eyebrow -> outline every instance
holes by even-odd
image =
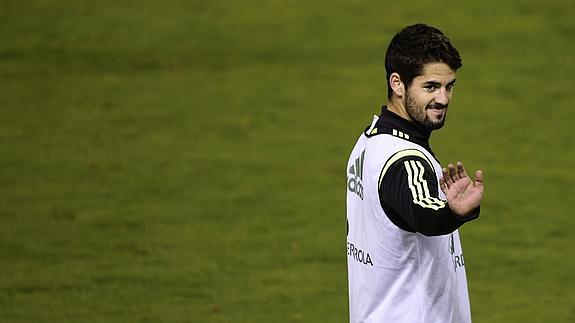
[[[424,81],[424,86],[428,85],[439,86],[441,85],[441,83],[437,81],[426,81],[425,83]],[[451,86],[455,84],[456,80],[457,79],[454,79],[448,83],[447,82],[447,86]]]

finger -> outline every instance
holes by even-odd
[[[483,171],[481,170],[477,170],[475,173],[475,185],[478,186],[482,187],[483,185]]]
[[[464,178],[468,177],[468,176],[462,162],[460,161],[458,161],[457,164],[457,171],[460,178]]]
[[[448,188],[450,187],[453,182],[446,168],[443,168],[442,171],[442,176],[443,180]]]
[[[456,170],[455,166],[453,164],[449,164],[448,167],[449,174],[453,181],[455,181],[459,179],[459,177]]]
[[[448,187],[443,177],[440,177],[439,180],[439,184],[441,189],[445,192],[448,188]]]

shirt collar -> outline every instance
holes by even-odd
[[[430,153],[429,139],[431,134],[431,130],[428,130],[425,126],[408,120],[388,110],[386,106],[382,106],[381,113],[378,118],[378,119],[370,132],[365,135],[372,136],[378,134],[385,133],[390,134],[415,143],[420,145],[427,149]]]

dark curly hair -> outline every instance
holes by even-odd
[[[388,94],[388,100],[393,94],[389,81],[391,74],[395,72],[399,74],[407,89],[415,77],[422,74],[424,65],[430,63],[442,62],[446,64],[455,71],[462,66],[462,61],[458,51],[451,43],[449,39],[438,29],[428,25],[420,23],[406,27],[394,36],[389,45],[386,52],[385,63],[385,67],[387,76]]]

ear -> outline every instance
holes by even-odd
[[[391,88],[395,95],[399,97],[403,97],[405,94],[405,87],[403,83],[399,74],[395,72],[390,75],[389,82]]]

